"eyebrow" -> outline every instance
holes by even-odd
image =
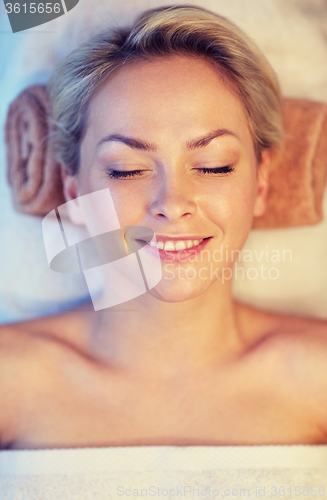
[[[157,146],[142,140],[138,139],[132,137],[119,134],[111,134],[101,139],[97,145],[97,148],[101,146],[103,143],[110,142],[119,142],[124,144],[128,146],[133,149],[141,150],[142,151],[153,152],[157,151]],[[203,136],[193,140],[187,142],[186,147],[187,150],[193,150],[198,148],[202,148],[206,146],[214,139],[218,137],[226,135],[233,136],[240,140],[236,134],[230,130],[226,129],[218,129]]]
[[[230,130],[226,129],[219,129],[205,135],[205,136],[195,139],[187,143],[186,149],[191,150],[204,147],[208,145],[212,140],[218,137],[226,135],[233,136],[240,140],[240,139],[235,133]]]
[[[131,148],[134,149],[145,151],[156,151],[157,147],[154,145],[138,139],[123,135],[119,134],[111,134],[101,139],[97,145],[97,149],[101,145],[106,142],[119,142],[125,144]]]

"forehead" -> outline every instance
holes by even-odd
[[[209,61],[203,58],[184,56],[172,56],[148,61],[138,61],[119,69],[102,86],[91,100],[89,107],[88,127],[95,137],[108,132],[121,133],[139,136],[141,130],[149,141],[160,131],[169,130],[175,139],[185,140],[190,136],[200,135],[204,131],[220,128],[232,129],[235,133],[249,140],[250,133],[242,102],[228,82]]]

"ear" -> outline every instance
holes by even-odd
[[[63,191],[66,202],[64,206],[66,210],[67,215],[71,222],[77,225],[85,225],[83,214],[81,208],[79,201],[78,192],[78,180],[76,175],[71,175],[67,174],[63,166],[60,167],[62,181],[63,185]]]
[[[262,216],[265,212],[268,192],[269,186],[269,172],[271,161],[271,152],[267,149],[262,151],[261,158],[261,162],[258,167],[257,176],[257,193],[255,202],[254,207],[254,217],[258,217]]]

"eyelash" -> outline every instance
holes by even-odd
[[[112,170],[105,173],[111,178],[114,179],[124,178],[133,177],[140,175],[142,172],[142,170],[126,171],[120,171]]]
[[[112,170],[105,173],[111,178],[114,179],[124,179],[138,176],[142,175],[142,170],[126,171],[120,171]],[[231,166],[223,166],[225,167],[207,168],[201,168],[195,169],[202,173],[207,174],[216,174],[229,173],[234,171],[235,169]]]
[[[230,166],[223,166],[225,167],[207,168],[202,168],[196,169],[199,171],[203,173],[209,174],[210,173],[214,174],[229,173],[234,171],[235,170],[234,167]]]

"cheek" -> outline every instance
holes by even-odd
[[[118,219],[120,227],[127,226],[140,225],[139,222],[144,217],[145,203],[146,196],[142,196],[134,189],[128,189],[127,186],[117,186],[106,177],[84,175],[80,177],[78,185],[78,196],[82,196],[101,191],[105,189],[109,189],[111,199],[113,204],[114,214]],[[109,214],[100,209],[100,211],[98,206],[94,213],[96,223],[103,224]],[[88,222],[84,221],[90,233],[91,231]]]
[[[221,228],[225,236],[232,240],[236,247],[243,245],[252,226],[253,214],[255,199],[255,179],[250,178],[246,179],[232,180],[234,181],[226,184],[211,192],[207,199],[207,205],[210,210],[211,216]]]
[[[142,186],[142,182],[138,187],[132,182],[126,181],[122,181],[118,184],[107,182],[107,187],[109,187],[112,199],[121,225],[138,225],[143,219],[148,210],[148,206],[150,202],[149,193],[151,192],[150,188],[146,189],[146,186]]]

